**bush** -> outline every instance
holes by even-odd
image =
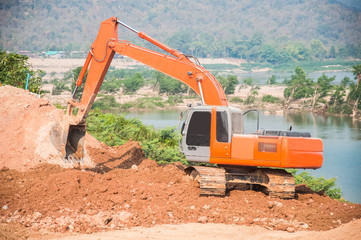
[[[133,107],[133,103],[129,102],[123,104],[119,107],[123,110],[126,110],[132,107]]]
[[[34,71],[30,69],[30,65],[27,61],[29,57],[14,53],[8,53],[0,50],[0,85],[10,85],[16,87],[25,89],[27,81],[27,72],[30,76],[28,84],[28,89],[30,92],[39,93],[42,83],[42,78],[44,75],[44,71],[40,70]]]
[[[230,102],[235,103],[243,103],[243,100],[239,97],[234,97],[230,99]]]
[[[238,84],[238,81],[237,76],[231,75],[226,78],[222,76],[219,76],[218,79],[224,90],[225,94],[234,94],[236,85]]]
[[[115,97],[112,95],[105,95],[105,96],[101,98],[96,100],[93,105],[92,107],[93,109],[98,108],[102,110],[109,110],[115,108],[119,108],[120,106],[120,104],[116,102]]]
[[[63,91],[67,91],[71,92],[71,90],[67,85],[66,87],[66,83],[62,81],[58,81],[58,79],[56,79],[55,78],[54,83],[52,90],[52,95],[60,95]]]
[[[244,79],[243,81],[245,85],[252,86],[254,83],[254,79],[251,77]]]
[[[266,94],[268,95],[264,95],[262,98],[263,103],[264,102],[275,103],[280,101],[280,98],[272,96],[273,95]]]
[[[306,172],[305,171],[298,174],[298,170],[292,169],[290,169],[286,171],[290,172],[294,176],[296,185],[297,184],[304,184],[311,188],[313,191],[318,192],[322,191],[326,193],[325,194],[334,199],[340,199],[342,196],[342,192],[340,188],[336,186],[336,178],[325,179],[323,176],[318,178],[311,176],[310,173]]]
[[[181,82],[178,80],[168,76],[160,72],[156,72],[156,77],[155,75],[156,81],[156,83],[159,88],[159,93],[161,93],[176,94],[185,92],[187,89],[186,85]]]
[[[105,81],[103,82],[101,87],[100,90],[102,90],[108,93],[114,93],[118,91],[120,89],[122,82],[119,80],[118,80],[113,79],[109,81]]]
[[[178,103],[183,103],[183,101],[182,97],[176,96],[168,96],[168,100],[166,102],[171,105],[174,105]]]
[[[181,162],[186,163],[184,156],[179,152],[178,143],[178,134],[174,128],[166,128],[162,130],[156,130],[151,126],[144,126],[141,121],[137,119],[126,119],[122,116],[111,114],[103,114],[100,110],[96,109],[91,111],[87,120],[88,125],[87,129],[94,137],[110,146],[120,145],[130,140],[139,141],[146,157],[155,160],[159,163]]]
[[[256,98],[255,96],[251,95],[247,97],[245,101],[245,104],[249,105],[254,103]]]
[[[123,82],[125,92],[134,92],[138,90],[143,86],[144,86],[144,78],[142,74],[140,73],[136,73],[134,76],[126,78]]]

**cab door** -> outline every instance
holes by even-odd
[[[211,134],[211,154],[210,163],[222,163],[225,159],[229,159],[231,156],[231,133],[230,114],[228,110],[222,107],[212,107]]]
[[[182,131],[182,148],[188,162],[209,162],[210,157],[211,127],[211,111],[207,109],[198,109],[200,110],[191,111],[183,130]]]

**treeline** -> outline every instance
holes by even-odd
[[[193,90],[179,81],[157,71],[143,68],[138,69],[114,69],[109,71],[100,89],[100,98],[95,102],[94,107],[101,107],[102,109],[117,108],[127,109],[131,107],[142,108],[163,107],[183,102],[184,97],[192,98],[197,97]],[[263,102],[278,103],[282,105],[287,109],[293,102],[303,100],[304,107],[312,111],[319,110],[333,114],[337,114],[352,115],[355,119],[359,115],[361,108],[361,64],[352,67],[354,78],[353,80],[345,76],[339,84],[334,84],[335,77],[328,77],[324,74],[316,79],[307,78],[306,72],[300,67],[296,67],[294,73],[289,79],[285,79],[281,84],[286,85],[284,93],[284,100],[270,95],[266,95],[259,99]],[[113,94],[120,91],[124,94],[133,94],[145,85],[149,86],[159,93],[168,95],[168,99],[165,103],[161,97],[147,97],[141,98],[134,102],[121,105],[117,104]],[[249,93],[246,99],[241,99],[238,97],[233,97],[229,99],[230,102],[239,103],[243,103],[247,105],[253,104],[257,101],[259,87],[252,78],[243,79],[242,86],[251,86]],[[62,80],[54,79],[53,82],[54,85],[53,94],[58,94],[64,91],[71,91],[65,83],[78,78],[81,68],[81,66],[66,73]],[[237,91],[236,87],[239,83],[237,76],[232,75],[224,76],[215,76],[221,84],[226,94],[231,95]],[[268,85],[278,84],[274,75],[267,80]],[[75,80],[72,84],[72,90],[75,86]],[[78,92],[82,93],[81,87]]]
[[[259,33],[254,34],[250,39],[244,40],[233,40],[221,41],[223,40],[214,41],[212,37],[206,34],[201,35],[197,37],[192,37],[190,33],[184,31],[175,34],[165,41],[168,45],[185,53],[204,58],[208,57],[217,58],[223,58],[228,57],[244,59],[248,61],[265,62],[272,64],[317,60],[354,58],[361,58],[361,42],[357,44],[335,45],[326,45],[318,39],[314,39],[309,42],[296,42],[291,40],[286,37],[280,38],[276,38],[272,40],[266,38],[263,34]]]
[[[336,77],[328,77],[324,74],[315,81],[312,79],[306,77],[306,74],[301,67],[296,67],[295,72],[290,79],[286,79],[283,83],[287,85],[287,87],[284,92],[285,99],[284,103],[286,107],[294,101],[301,99],[305,99],[304,104],[308,106],[312,111],[316,109],[318,104],[323,104],[323,109],[329,113],[351,115],[354,119],[360,114],[361,106],[361,64],[353,66],[352,71],[355,79],[344,77],[338,86],[333,84],[332,83]]]
[[[10,51],[26,50],[36,52],[51,50],[76,51],[87,51],[95,38],[101,22],[113,16],[119,17],[123,21],[138,30],[143,31],[162,42],[167,41],[172,48],[177,48],[187,54],[192,54],[198,57],[210,55],[214,57],[221,56],[231,56],[250,57],[254,59],[264,59],[264,53],[268,51],[288,57],[282,49],[291,47],[286,46],[278,47],[283,41],[304,44],[309,50],[312,39],[318,39],[324,44],[328,54],[332,56],[331,51],[332,45],[341,56],[348,44],[357,47],[360,42],[361,35],[360,20],[360,8],[343,4],[344,0],[313,0],[303,1],[281,0],[241,0],[229,1],[225,0],[151,1],[142,0],[117,2],[108,0],[100,1],[90,0],[86,1],[64,0],[23,0],[19,1],[0,1],[1,23],[1,29],[0,48]],[[119,28],[119,39],[129,40],[136,43],[139,37],[123,28]],[[252,37],[261,34],[265,40],[263,47],[252,42]],[[299,52],[289,49],[287,52],[294,57]],[[255,45],[257,49],[248,48]],[[269,59],[270,62],[281,61]]]

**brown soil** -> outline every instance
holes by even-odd
[[[8,87],[0,87],[0,99],[3,105],[0,109],[1,122],[0,133],[1,150],[0,155],[0,224],[0,238],[26,238],[30,231],[22,231],[18,224],[30,230],[33,237],[40,231],[88,233],[128,228],[137,226],[146,227],[163,224],[208,223],[217,223],[243,225],[257,225],[268,229],[292,232],[302,230],[310,230],[321,231],[333,229],[354,220],[361,219],[361,204],[344,203],[313,193],[298,193],[298,199],[284,200],[271,198],[260,192],[233,190],[225,197],[200,197],[198,183],[189,179],[184,173],[179,165],[158,166],[155,161],[146,159],[138,143],[130,141],[126,145],[110,148],[88,135],[86,150],[92,163],[82,169],[76,166],[65,168],[58,166],[64,163],[59,157],[37,154],[38,149],[46,149],[47,144],[52,145],[49,139],[49,129],[41,129],[51,121],[59,122],[62,117],[54,107],[48,104],[42,104],[42,100],[32,96],[28,93]],[[34,144],[40,134],[45,136]],[[353,229],[359,229],[360,224],[355,224]],[[27,132],[31,133],[33,138],[28,137]],[[17,95],[4,93],[9,91]]]

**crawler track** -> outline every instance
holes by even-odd
[[[209,195],[224,196],[226,192],[226,186],[229,184],[233,185],[236,184],[244,184],[259,185],[265,187],[265,193],[272,197],[284,199],[291,199],[295,197],[295,184],[293,175],[281,169],[264,169],[260,168],[255,170],[251,170],[246,168],[222,168],[198,166],[192,166],[184,170],[192,178],[197,180],[200,184],[200,195]]]

